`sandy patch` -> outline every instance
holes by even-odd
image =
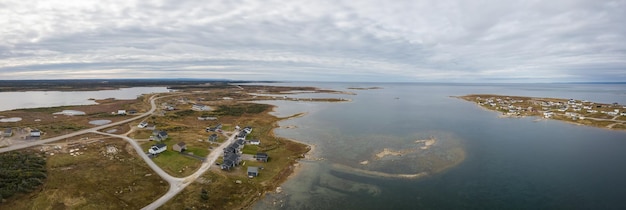
[[[355,168],[349,166],[338,164],[332,164],[333,168],[340,171],[356,175],[360,175],[363,176],[363,175],[376,177],[395,178],[405,178],[414,179],[423,177],[428,175],[428,173],[427,172],[423,172],[412,174],[398,174],[388,173],[376,171],[367,170]]]
[[[430,147],[436,143],[437,139],[435,137],[431,137],[430,139],[417,140],[414,142],[418,143],[422,143],[424,145],[420,147],[420,148],[425,150],[430,148]]]
[[[381,159],[387,156],[401,156],[415,151],[415,149],[406,149],[402,150],[394,151],[388,148],[384,148],[383,151],[380,152],[375,155],[376,159]]]

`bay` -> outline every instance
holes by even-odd
[[[551,120],[537,121],[533,118],[498,118],[498,113],[485,110],[472,103],[450,97],[468,94],[495,94],[580,99],[606,103],[626,104],[626,85],[620,84],[401,84],[368,83],[286,83],[292,85],[315,86],[343,91],[352,91],[358,95],[341,95],[353,101],[348,103],[268,102],[280,104],[276,111],[282,115],[306,111],[306,116],[280,122],[282,128],[274,131],[280,136],[299,140],[315,146],[311,159],[301,161],[299,172],[281,186],[283,192],[270,194],[256,204],[255,209],[556,209],[626,209],[621,197],[626,194],[626,164],[626,132],[582,126]],[[415,147],[414,140],[435,136],[449,147],[439,151],[414,155],[384,157],[377,160],[375,155],[386,148],[396,151]],[[446,165],[443,170],[435,170],[437,162],[419,162],[431,155],[445,155],[462,148],[462,161]],[[414,173],[428,171],[428,176],[416,179],[379,176],[366,173],[372,171],[394,174]],[[365,90],[352,90],[347,87],[365,87],[378,86],[383,89]],[[416,165],[431,163],[431,168]],[[376,165],[376,161],[384,161],[385,165]],[[369,160],[369,164],[360,164],[365,160]]]

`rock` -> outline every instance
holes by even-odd
[[[282,192],[282,188],[281,187],[277,187],[276,189],[276,193],[281,193]]]
[[[242,181],[240,180],[236,180],[235,183],[240,184],[242,184]]]

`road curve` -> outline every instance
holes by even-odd
[[[224,142],[210,153],[197,171],[187,177],[181,178],[171,176],[164,171],[149,158],[138,143],[133,139],[123,135],[111,134],[97,131],[99,130],[133,121],[151,115],[157,108],[155,102],[157,99],[174,96],[172,95],[157,97],[154,94],[150,99],[151,109],[147,112],[135,117],[113,123],[79,131],[72,133],[47,139],[44,139],[22,144],[9,146],[9,147],[0,148],[0,153],[12,151],[49,143],[57,141],[75,136],[89,133],[93,133],[115,137],[123,139],[131,144],[138,154],[148,165],[154,171],[162,178],[169,183],[170,187],[166,193],[152,203],[141,209],[146,210],[152,210],[160,207],[180,192],[187,186],[198,178],[210,168],[220,156],[224,148],[230,144],[233,143],[238,132],[237,130]]]
[[[158,99],[170,96],[154,97],[157,95],[153,95],[150,100],[151,105],[151,109],[147,112],[138,116],[128,119],[92,128],[78,131],[73,133],[68,134],[51,138],[39,140],[22,144],[13,145],[8,147],[0,148],[0,153],[2,153],[21,149],[39,145],[53,142],[79,135],[85,134],[103,129],[114,126],[130,122],[150,115],[157,109],[155,102]]]
[[[182,178],[175,178],[180,181],[174,183],[170,182],[170,188],[167,193],[162,196],[149,205],[145,206],[142,210],[153,210],[163,205],[204,173],[210,168],[220,156],[224,148],[230,144],[233,143],[238,132],[236,131],[229,137],[227,141],[223,142],[220,146],[216,148],[208,155],[206,159],[198,170],[192,174],[186,177]],[[137,145],[136,150],[142,154],[141,148],[137,149],[138,145],[136,142],[133,146]],[[149,158],[146,162],[154,164]],[[163,175],[171,177],[169,174],[166,173]],[[158,169],[162,171],[159,167],[155,165]]]

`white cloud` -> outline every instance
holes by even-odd
[[[8,79],[67,77],[77,78],[108,77],[194,77],[246,79],[309,80],[418,81],[491,81],[498,79],[521,81],[626,81],[626,28],[618,26],[626,25],[626,1],[559,0],[555,1],[437,1],[433,0],[419,1],[286,1],[219,0],[211,1],[45,1],[9,0],[0,3],[0,64],[0,77]],[[120,69],[133,74],[119,76]]]

